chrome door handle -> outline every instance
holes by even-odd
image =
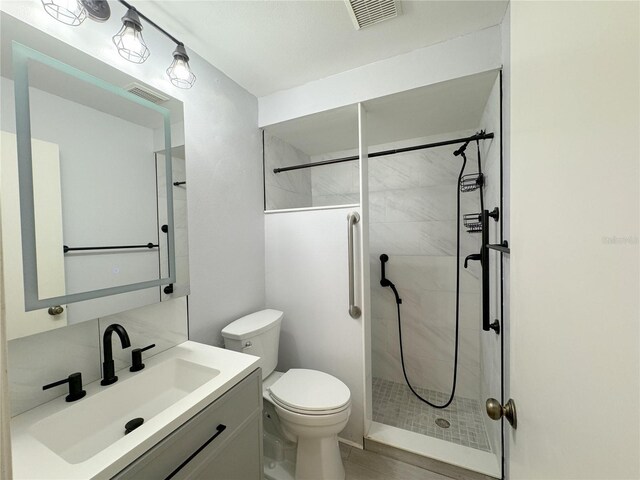
[[[349,294],[349,314],[353,319],[361,317],[361,309],[355,305],[355,279],[354,250],[354,244],[353,233],[355,224],[359,223],[360,217],[357,212],[352,212],[347,215],[348,229],[348,260]]]

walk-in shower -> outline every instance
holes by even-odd
[[[347,108],[332,110],[269,126],[263,134],[264,154],[267,303],[288,313],[283,326],[282,368],[315,368],[332,373],[348,385],[352,393],[353,414],[341,438],[353,443],[397,457],[434,468],[433,461],[462,468],[456,474],[469,476],[469,471],[500,478],[502,451],[501,423],[488,418],[484,405],[490,397],[502,399],[501,274],[500,253],[489,248],[503,248],[501,229],[502,195],[500,77],[497,70],[375,99]],[[344,227],[356,212],[360,220],[348,229]],[[353,304],[360,308],[362,315],[350,315]]]

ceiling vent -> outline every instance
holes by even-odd
[[[155,104],[161,104],[169,100],[169,97],[164,95],[145,86],[141,84],[136,83],[132,83],[123,88],[135,95],[151,102]]]
[[[360,29],[372,25],[397,17],[401,12],[400,4],[399,0],[345,0],[348,9],[353,22],[356,29]]]

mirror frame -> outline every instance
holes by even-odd
[[[25,299],[25,310],[29,311],[150,288],[176,282],[175,250],[171,148],[171,135],[170,112],[167,108],[160,106],[80,70],[57,60],[13,40],[12,45],[12,64],[14,80],[18,169],[22,247],[23,276]],[[34,60],[62,72],[157,112],[163,116],[164,128],[164,137],[165,173],[167,193],[167,208],[169,277],[153,280],[48,298],[39,299],[37,266],[36,235],[33,189],[28,64],[28,60]]]

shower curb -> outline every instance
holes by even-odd
[[[364,442],[364,450],[370,451],[385,456],[437,473],[459,480],[496,480],[496,478],[477,472],[414,453],[391,446],[365,437]]]

